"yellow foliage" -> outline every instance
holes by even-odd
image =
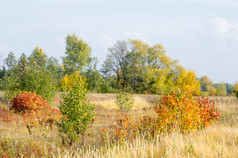
[[[146,55],[147,52],[149,48],[149,44],[142,42],[144,41],[138,40],[130,40],[131,44],[135,47],[132,48],[137,49],[134,51],[138,51],[140,54],[145,55]]]
[[[235,86],[235,90],[238,91],[238,82],[236,82]]]
[[[217,91],[215,87],[209,85],[207,88],[208,91],[211,96],[215,96]]]
[[[182,89],[180,90],[184,90],[188,89],[192,91],[193,95],[198,95],[196,96],[200,95],[201,91],[200,93],[200,83],[196,76],[195,72],[190,70],[182,69],[179,74],[177,79],[176,86],[176,87]]]
[[[84,82],[84,85],[86,85],[85,81],[82,77],[81,75],[80,77],[80,73],[79,71],[75,71],[72,75],[67,75],[66,73],[65,77],[60,80],[60,87],[62,90],[65,89],[71,89],[76,82],[80,80],[81,78],[82,80],[80,81]]]

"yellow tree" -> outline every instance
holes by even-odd
[[[235,86],[233,90],[233,91],[236,95],[237,99],[238,97],[238,82],[236,82]]]
[[[195,72],[190,70],[182,69],[181,70],[177,78],[176,83],[176,87],[183,91],[183,90],[187,90],[188,89],[192,91],[193,95],[198,95],[196,96],[200,95],[200,83],[196,76]]]
[[[75,83],[79,80],[77,79],[80,78],[84,81],[84,79],[80,76],[80,72],[79,71],[75,71],[73,74],[69,75],[66,74],[65,77],[60,80],[60,89],[63,90],[68,90],[72,88],[74,84],[77,84]]]
[[[201,86],[201,90],[203,93],[203,95],[210,95],[214,96],[216,93],[216,89],[213,85],[213,81],[210,79],[205,75],[206,76],[201,76],[201,78],[199,80]]]

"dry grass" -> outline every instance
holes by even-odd
[[[0,152],[8,152],[10,157],[20,157],[24,156],[29,157],[92,157],[108,157],[119,158],[123,157],[127,158],[154,157],[238,157],[238,102],[235,97],[212,97],[211,99],[216,100],[218,106],[220,110],[221,116],[215,124],[203,130],[187,135],[180,134],[178,131],[170,135],[159,135],[153,139],[146,139],[142,137],[138,137],[133,143],[126,142],[122,144],[112,145],[109,146],[100,144],[100,138],[99,131],[104,127],[109,127],[115,125],[115,108],[116,110],[114,95],[112,94],[95,94],[91,93],[89,97],[90,101],[97,105],[97,116],[95,121],[91,127],[89,127],[86,138],[86,143],[91,145],[83,148],[80,144],[70,147],[63,145],[62,144],[57,132],[57,128],[55,125],[52,131],[47,127],[40,127],[34,129],[33,135],[29,135],[24,125],[15,123],[4,122],[0,121]],[[129,114],[132,119],[137,119],[150,112],[149,107],[155,103],[157,96],[135,95],[135,107]],[[58,106],[59,100],[55,102],[54,106]]]
[[[104,94],[90,93],[89,96],[89,101],[92,103],[102,107],[106,109],[118,109],[118,107],[116,105],[115,100],[116,94]],[[133,95],[134,99],[135,99],[133,107],[133,109],[137,109],[148,108],[155,104],[159,96],[157,95]]]

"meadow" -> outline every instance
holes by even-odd
[[[5,120],[0,120],[0,157],[82,157],[86,158],[97,157],[108,157],[119,158],[123,157],[127,158],[152,157],[238,157],[238,101],[234,96],[214,97],[210,97],[208,98],[215,101],[220,113],[219,119],[212,125],[204,129],[188,134],[182,134],[176,131],[170,134],[160,134],[153,138],[149,138],[139,134],[134,141],[124,141],[123,143],[111,144],[106,144],[101,142],[100,132],[104,128],[116,126],[116,113],[117,107],[115,103],[115,94],[105,94],[89,93],[89,101],[96,105],[96,110],[97,114],[95,119],[86,132],[85,146],[82,146],[81,142],[77,143],[72,146],[67,145],[63,145],[61,139],[58,135],[57,127],[55,124],[51,130],[49,126],[39,126],[33,129],[33,134],[29,135],[27,129],[24,125],[21,116],[4,116],[5,113],[0,113],[0,119],[5,117]],[[134,106],[128,115],[131,120],[137,120],[146,115],[153,113],[152,107],[155,105],[159,96],[155,95],[134,95],[135,101]],[[53,103],[53,107],[58,108],[60,101],[59,94]],[[7,104],[1,103],[1,109],[7,109]]]

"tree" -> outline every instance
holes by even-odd
[[[87,70],[81,75],[83,76],[87,79],[86,81],[88,86],[87,87],[89,91],[101,92],[101,87],[103,83],[103,79],[101,75],[97,69],[97,62],[98,62],[97,58],[90,58],[90,59]]]
[[[214,84],[214,85],[216,89],[216,95],[219,96],[226,96],[227,94],[226,86],[225,83],[217,83],[219,84]]]
[[[71,75],[74,71],[82,71],[85,67],[87,64],[91,53],[91,49],[88,45],[88,44],[83,41],[83,40],[79,38],[74,34],[72,35],[68,35],[66,38],[66,51],[65,53],[66,55],[67,56],[62,58],[65,71],[65,74]]]
[[[175,59],[175,61],[168,57],[162,45],[157,44],[152,46],[142,41],[138,40],[129,40],[128,42],[124,41],[119,41],[111,48],[109,48],[109,53],[106,60],[102,66],[103,67],[101,71],[103,75],[109,78],[108,76],[116,76],[116,81],[117,89],[128,89],[133,91],[137,93],[142,93],[148,90],[152,90],[154,94],[155,93],[160,94],[163,90],[169,91],[174,84],[175,76],[178,74],[180,67]]]
[[[128,49],[128,43],[124,41],[117,41],[115,45],[107,50],[109,50],[110,54],[107,55],[107,58],[103,65],[102,71],[107,77],[107,74],[113,74],[116,76],[117,80],[118,89],[125,84],[124,79],[125,79],[125,75],[124,70],[126,70],[127,69],[126,64],[126,60],[129,52]]]
[[[16,66],[17,62],[17,61],[13,52],[9,52],[8,56],[4,61],[4,65],[5,65],[7,70],[10,71]]]
[[[226,89],[228,94],[231,95],[232,93],[233,86],[231,84],[227,83],[225,83]]]
[[[43,49],[38,47],[35,47],[35,48],[32,53],[29,57],[28,59],[30,67],[31,66],[37,68],[45,68],[47,60],[47,57],[43,51]]]
[[[71,145],[75,142],[79,142],[79,136],[81,133],[83,140],[83,145],[84,143],[84,137],[85,131],[86,131],[89,124],[91,124],[95,117],[95,105],[89,103],[86,96],[87,94],[86,86],[84,81],[80,75],[78,79],[75,84],[71,88],[66,91],[63,92],[62,97],[63,99],[59,107],[60,111],[63,116],[58,124],[60,134],[64,142],[66,141]]]
[[[63,75],[63,71],[61,65],[59,63],[58,59],[54,58],[55,57],[50,57],[47,61],[46,66],[46,70],[50,72],[58,82]]]
[[[232,90],[235,94],[238,99],[238,82],[236,82],[235,85],[234,89]]]
[[[217,88],[213,87],[213,81],[210,79],[205,75],[206,76],[201,76],[201,78],[199,80],[201,86],[201,90],[203,93],[203,95],[215,95],[216,93],[216,89]]]
[[[72,88],[76,83],[77,82],[79,77],[80,77],[80,73],[79,71],[75,71],[73,74],[69,75],[66,74],[60,81],[60,87],[62,91],[66,91],[70,89],[72,89]]]
[[[28,64],[27,58],[25,54],[23,52],[22,55],[21,55],[19,60],[18,61],[17,66],[20,72],[25,72],[27,68]]]
[[[47,57],[44,53],[42,49],[38,47],[36,47],[33,51],[31,55],[27,58],[24,53],[23,53],[18,61],[14,64],[8,64],[13,62],[6,62],[6,67],[11,67],[8,72],[8,76],[6,74],[2,82],[3,89],[5,90],[5,95],[6,101],[8,101],[15,96],[23,92],[24,91],[31,92],[35,92],[43,97],[43,99],[47,99],[48,102],[51,102],[54,97],[56,93],[57,84],[53,74],[46,69]],[[12,57],[13,56],[11,53],[11,58],[7,58],[6,61],[14,61]],[[11,65],[13,66],[8,66]]]
[[[190,70],[182,69],[177,78],[176,83],[176,87],[183,91],[187,91],[187,89],[193,92],[191,93],[194,95],[195,95],[199,96],[200,94],[200,83],[196,76],[195,72]]]

